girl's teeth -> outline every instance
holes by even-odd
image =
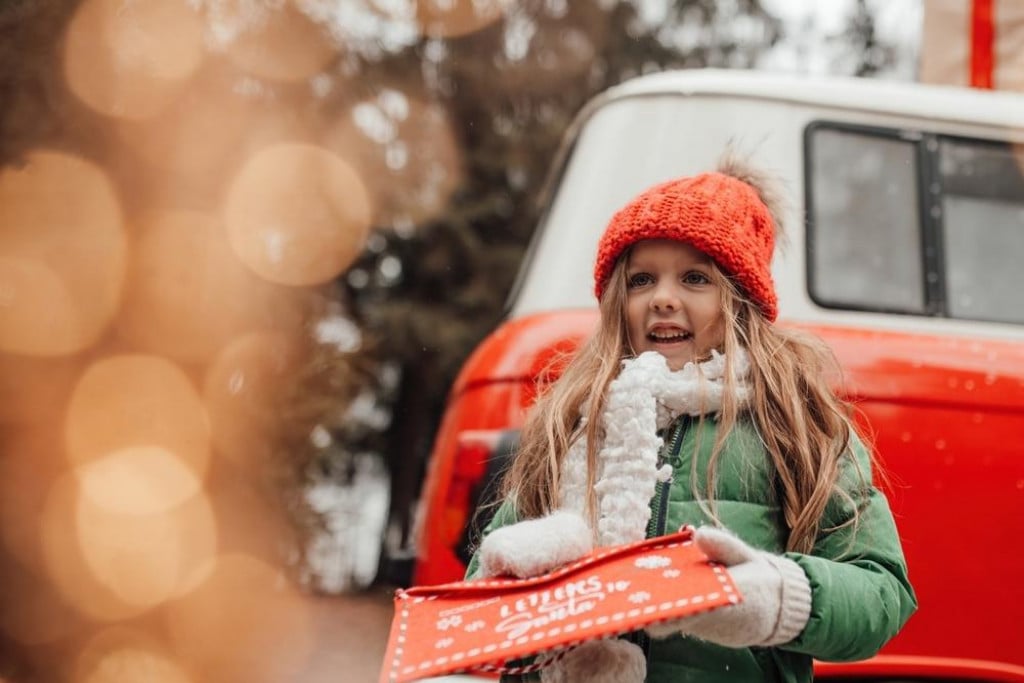
[[[650,337],[653,341],[660,342],[671,342],[682,341],[688,338],[690,336],[686,334],[670,335],[663,335],[651,334]]]

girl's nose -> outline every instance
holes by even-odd
[[[665,285],[658,285],[653,293],[651,301],[651,307],[655,310],[661,311],[666,310],[676,310],[680,305],[680,300],[673,288]]]

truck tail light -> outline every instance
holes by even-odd
[[[457,436],[452,474],[440,521],[441,527],[440,537],[448,548],[454,548],[459,542],[476,508],[479,492],[490,460],[496,449],[501,432],[497,430],[470,430],[462,432]]]

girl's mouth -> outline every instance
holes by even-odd
[[[655,330],[648,333],[647,337],[650,342],[657,344],[667,344],[684,342],[693,339],[692,333],[681,330]]]

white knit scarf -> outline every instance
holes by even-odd
[[[726,367],[725,356],[713,350],[711,359],[701,363],[687,363],[681,370],[671,371],[661,353],[650,351],[623,362],[622,372],[610,383],[604,411],[601,416],[604,439],[597,452],[596,492],[598,505],[595,539],[599,546],[617,545],[644,539],[650,515],[649,502],[654,495],[657,483],[671,478],[672,468],[668,464],[658,467],[657,456],[663,442],[656,431],[666,428],[681,414],[696,415],[717,413],[722,407]],[[563,463],[560,487],[560,508],[584,515],[587,498],[587,444],[584,417],[581,421],[580,435],[572,444]],[[741,405],[748,399],[749,358],[741,349],[731,361],[737,402]]]

